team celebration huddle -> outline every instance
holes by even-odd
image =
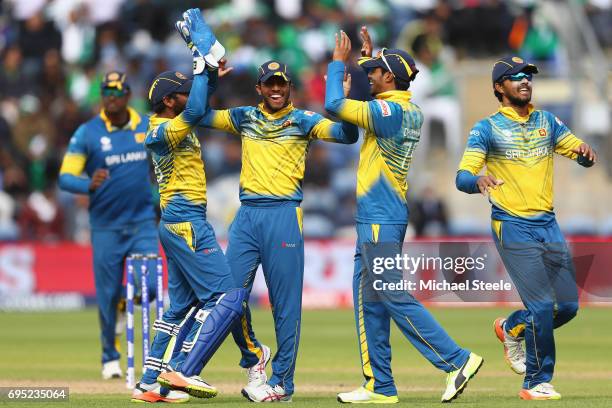
[[[127,107],[130,80],[121,72],[107,73],[102,84],[103,111],[74,133],[60,171],[60,185],[65,190],[90,195],[93,230],[94,266],[101,332],[103,378],[123,377],[116,342],[124,306],[122,285],[123,261],[131,253],[157,254],[159,238],[167,261],[169,305],[153,324],[155,334],[131,397],[132,402],[187,402],[191,398],[214,398],[219,391],[205,380],[207,364],[230,334],[241,354],[239,366],[246,370],[248,380],[241,393],[252,402],[291,402],[300,385],[294,383],[300,337],[305,255],[301,205],[306,156],[311,142],[318,141],[350,145],[362,139],[356,178],[356,241],[354,261],[353,299],[357,347],[354,364],[356,384],[360,366],[363,379],[360,387],[336,390],[339,403],[398,403],[398,393],[391,369],[390,321],[426,360],[446,374],[446,383],[440,375],[441,403],[455,401],[486,366],[477,350],[469,350],[450,335],[414,296],[403,302],[365,297],[368,260],[364,249],[389,244],[401,248],[408,226],[408,171],[413,161],[420,161],[418,145],[424,120],[420,107],[411,102],[411,84],[420,79],[414,58],[402,49],[381,48],[376,55],[366,26],[361,28],[361,58],[356,62],[367,74],[372,101],[347,99],[352,83],[348,68],[353,45],[344,31],[335,34],[335,47],[326,72],[325,112],[317,113],[292,106],[292,75],[283,61],[271,60],[261,65],[254,86],[262,101],[259,105],[214,109],[208,104],[220,81],[232,81],[231,62],[199,9],[188,9],[175,29],[193,55],[193,75],[172,71],[158,73],[147,92],[154,113],[148,118]],[[491,342],[499,342],[499,359],[506,359],[509,370],[524,378],[517,391],[523,400],[556,400],[562,397],[551,384],[555,366],[554,330],[572,320],[578,311],[578,295],[571,256],[553,213],[553,152],[589,168],[598,160],[595,152],[554,115],[530,104],[536,66],[513,55],[494,62],[491,85],[500,110],[473,125],[455,180],[436,180],[469,194],[482,194],[491,203],[491,231],[496,247],[525,307],[492,323]],[[225,252],[206,218],[207,194],[202,148],[194,130],[199,127],[219,130],[239,136],[243,147],[239,194],[241,204],[230,227]],[[277,346],[261,344],[252,323],[249,298],[260,265],[268,288]],[[153,162],[160,198],[161,220],[157,226],[147,180],[149,159]],[[150,273],[141,288],[143,301],[156,298],[155,275]],[[106,154],[112,145],[122,153],[115,160]],[[132,226],[117,230],[103,229],[113,223]],[[110,136],[99,140],[100,131]],[[79,177],[84,170],[90,178]]]

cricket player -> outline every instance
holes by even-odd
[[[242,353],[241,366],[247,368],[248,384],[241,392],[248,400],[260,402],[291,401],[294,390],[293,381],[299,343],[304,265],[304,242],[302,232],[302,211],[300,207],[306,154],[313,139],[348,144],[355,143],[358,137],[358,127],[347,123],[336,123],[314,112],[297,109],[290,103],[291,77],[284,63],[269,60],[260,67],[258,81],[255,87],[263,101],[257,106],[240,107],[223,110],[211,110],[200,124],[239,135],[242,140],[242,167],[240,179],[240,195],[241,205],[230,228],[227,255],[235,283],[251,291],[257,269],[261,263],[268,290],[273,313],[278,350],[272,362],[273,376],[268,380],[264,369],[270,358],[270,349],[257,340],[252,328],[250,311],[248,307],[241,324],[235,327],[232,334]]]
[[[450,402],[458,396],[483,364],[483,358],[458,346],[420,303],[406,292],[406,301],[396,302],[384,298],[366,299],[365,292],[372,293],[372,288],[366,287],[366,250],[393,247],[400,252],[408,221],[408,207],[406,201],[407,183],[406,179],[412,156],[420,137],[420,130],[423,119],[420,109],[410,101],[411,94],[408,88],[418,72],[412,57],[403,50],[383,48],[376,58],[372,58],[372,45],[367,29],[363,27],[361,33],[363,44],[360,65],[366,70],[371,86],[370,90],[375,99],[369,103],[343,98],[342,79],[351,50],[351,42],[344,31],[337,38],[332,60],[328,67],[325,104],[327,111],[366,130],[365,137],[361,148],[357,177],[357,239],[353,285],[353,296],[363,375],[365,379],[364,385],[353,391],[338,394],[338,401],[345,403],[398,403],[397,390],[391,373],[390,320],[394,321],[402,332],[424,357],[436,367],[448,373],[446,389],[442,396],[442,402]]]
[[[469,194],[480,193],[487,195],[492,206],[492,231],[496,246],[526,308],[512,313],[507,319],[499,318],[494,323],[495,333],[504,346],[505,358],[514,372],[525,375],[520,398],[528,400],[551,400],[562,398],[551,384],[555,362],[555,348],[553,330],[571,320],[578,311],[578,300],[574,269],[570,254],[555,218],[553,210],[553,153],[561,154],[588,168],[596,162],[596,154],[590,146],[574,136],[567,126],[551,113],[535,109],[531,103],[533,74],[539,73],[537,67],[514,55],[495,62],[492,73],[493,92],[501,104],[497,112],[480,121],[472,128],[456,179],[456,188]],[[485,176],[478,176],[484,165],[486,170]]]
[[[143,144],[149,118],[140,115],[128,105],[131,90],[124,74],[120,72],[108,72],[101,83],[102,109],[99,115],[80,126],[70,140],[60,171],[59,182],[60,188],[73,193],[89,195],[89,206],[96,294],[101,332],[102,354],[102,375],[104,379],[119,378],[123,375],[119,363],[120,355],[116,343],[116,325],[118,305],[122,296],[122,288],[124,259],[131,253],[149,254],[158,252],[158,243],[156,231],[156,218],[153,206],[147,154]],[[151,273],[148,278],[149,298],[155,298],[155,276]]]
[[[193,130],[205,114],[210,86],[214,86],[217,73],[204,60],[216,39],[210,28],[204,21],[199,9],[191,9],[184,13],[185,22],[181,22],[180,29],[194,56],[194,77],[191,81],[181,73],[169,71],[159,74],[150,86],[149,97],[154,110],[145,141],[146,148],[151,151],[160,192],[161,219],[159,227],[159,237],[168,260],[168,289],[170,305],[161,319],[154,323],[156,334],[151,347],[150,355],[145,362],[145,371],[132,396],[132,402],[184,402],[189,398],[184,392],[197,397],[208,398],[216,396],[217,390],[198,376],[202,369],[229,333],[232,326],[243,315],[246,302],[246,290],[235,288],[227,261],[217,241],[212,227],[206,220],[206,181],[200,144]],[[178,391],[168,391],[166,387]]]

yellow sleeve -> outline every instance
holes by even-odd
[[[584,142],[572,134],[570,133],[561,139],[557,141],[554,152],[563,156],[569,158],[573,160],[577,159],[578,155],[577,153],[572,152],[572,150],[577,148]]]
[[[60,174],[70,174],[76,176],[80,176],[84,171],[87,158],[86,155],[75,153],[66,153],[63,159],[62,164],[60,170]]]
[[[185,121],[182,113],[174,118],[162,124],[164,133],[164,138],[169,149],[173,149],[180,144],[185,137],[191,132],[194,126]]]
[[[484,166],[486,161],[486,154],[482,150],[475,148],[470,148],[468,147],[465,151],[459,165],[459,171],[464,170],[469,172],[473,175],[478,175]]]
[[[205,124],[205,126],[224,131],[236,134],[239,134],[238,130],[235,127],[231,118],[231,112],[229,108],[224,110],[212,110],[210,121],[210,124]]]
[[[345,99],[342,106],[338,112],[337,117],[342,120],[356,125],[370,132],[375,133],[374,124],[371,117],[369,104],[366,102],[348,99]]]

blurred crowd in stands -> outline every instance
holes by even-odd
[[[552,65],[559,56],[559,37],[539,10],[539,1],[451,0],[247,0],[219,1],[107,0],[0,0],[0,233],[0,240],[72,240],[88,243],[87,197],[60,192],[57,187],[57,174],[67,143],[78,126],[99,112],[99,82],[104,72],[118,69],[127,73],[132,92],[131,105],[144,114],[150,110],[146,98],[149,83],[156,73],[169,69],[190,72],[190,54],[172,28],[184,8],[196,7],[205,8],[205,16],[228,51],[229,64],[235,68],[230,77],[224,78],[211,103],[215,109],[259,103],[254,90],[256,67],[272,57],[289,64],[295,84],[292,97],[295,106],[323,113],[325,83],[324,75],[337,29],[344,29],[352,39],[356,58],[359,51],[359,27],[366,23],[377,45],[395,46],[412,51],[421,72],[412,88],[414,101],[421,106],[426,117],[420,152],[427,151],[432,128],[443,133],[444,149],[457,161],[464,142],[461,109],[455,85],[453,66],[459,58],[493,58],[511,51]],[[314,143],[309,151],[304,189],[305,233],[309,238],[347,236],[353,228],[355,168],[360,143],[348,147]],[[238,205],[238,177],[242,152],[239,139],[221,133],[201,131],[209,189],[209,217],[222,237]],[[411,192],[413,229],[416,235],[449,234],[445,206],[432,188]],[[612,14],[609,0],[582,0],[600,43],[609,48],[612,43]],[[351,98],[369,99],[367,79],[354,65]]]

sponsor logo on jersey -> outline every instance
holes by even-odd
[[[217,248],[207,248],[203,250],[204,254],[208,255],[211,254],[218,252],[219,249]]]
[[[289,243],[284,241],[281,243],[281,247],[284,248],[296,248],[296,243]]]
[[[512,131],[507,129],[505,129],[501,131],[501,132],[505,140],[506,139],[508,141],[512,141],[513,137]]]
[[[108,151],[112,150],[112,146],[110,137],[104,136],[100,138],[101,150],[104,151]]]
[[[547,156],[549,152],[548,146],[543,146],[545,147],[540,147],[532,149],[526,150],[515,150],[511,149],[505,151],[505,155],[507,159],[523,159]]]
[[[304,114],[307,116],[312,116],[316,113],[315,112],[306,110],[305,112],[304,110]]]
[[[146,160],[147,160],[147,155],[146,151],[136,151],[119,154],[109,155],[105,157],[105,163],[107,167],[114,165],[120,164],[124,164]]]
[[[380,107],[382,114],[383,117],[391,116],[391,110],[389,105],[386,101],[377,99],[376,101]]]

